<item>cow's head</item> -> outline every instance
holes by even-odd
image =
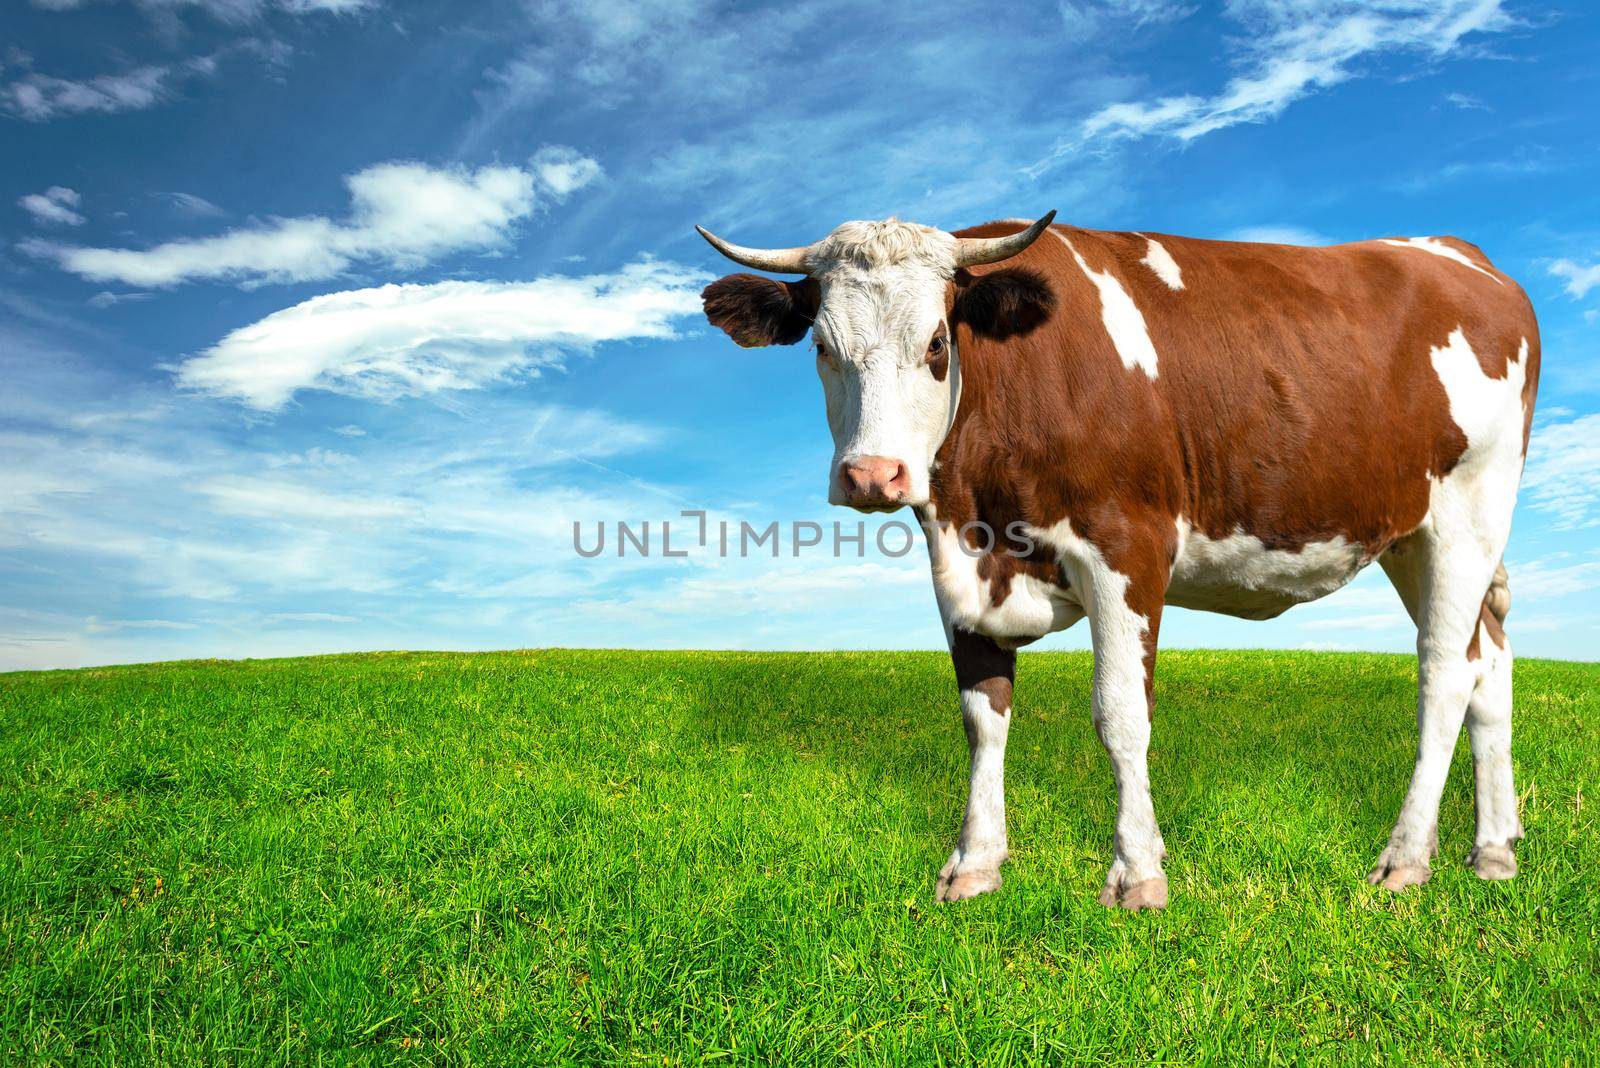
[[[985,283],[964,268],[993,263],[1021,253],[1041,235],[1055,214],[1051,212],[1018,234],[993,238],[960,238],[930,227],[895,220],[846,222],[814,245],[788,249],[754,249],[731,244],[698,227],[702,236],[729,259],[755,269],[806,276],[800,281],[783,281],[750,274],[734,274],[712,283],[703,293],[706,316],[741,346],[789,345],[812,333],[835,448],[829,474],[828,500],[864,510],[887,510],[928,502],[930,469],[954,419],[961,390],[961,375],[952,322],[957,304],[988,308],[1008,297],[980,291]]]

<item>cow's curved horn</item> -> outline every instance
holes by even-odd
[[[718,237],[697,224],[696,231],[720,253],[739,264],[756,269],[778,273],[808,273],[805,261],[808,246],[784,249],[756,249],[733,244]]]
[[[992,263],[1012,257],[1027,249],[1047,228],[1057,213],[1052,210],[1018,234],[995,238],[956,238],[955,265],[960,268]]]

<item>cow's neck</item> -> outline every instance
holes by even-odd
[[[929,494],[935,519],[960,524],[979,520],[995,525],[997,535],[1003,534],[1005,524],[1013,520],[1034,518],[1024,514],[1025,504],[1034,498],[1034,487],[1028,483],[1041,473],[1018,461],[1031,445],[1015,439],[1017,416],[1038,401],[1023,395],[1031,384],[1040,381],[1038,374],[998,366],[1001,361],[1015,362],[1019,354],[997,351],[998,345],[977,343],[970,336],[961,338],[962,394],[947,436],[938,452]]]

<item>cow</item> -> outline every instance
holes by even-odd
[[[1453,237],[1390,238],[1319,247],[1206,240],[1143,232],[1102,232],[1053,223],[1054,211],[1035,221],[1009,219],[951,232],[896,219],[846,222],[809,247],[744,248],[697,228],[722,255],[748,268],[797,278],[734,273],[704,288],[705,316],[741,346],[793,345],[810,333],[835,447],[827,478],[829,503],[870,511],[911,508],[927,535],[935,593],[952,657],[970,752],[969,792],[958,841],[937,879],[936,899],[951,902],[998,889],[1008,854],[1002,774],[1018,648],[1087,617],[1093,645],[1092,719],[1113,767],[1117,798],[1113,856],[1099,901],[1132,910],[1166,906],[1165,852],[1147,771],[1159,626],[1165,604],[1261,620],[1336,591],[1377,560],[1417,626],[1419,743],[1410,788],[1369,880],[1394,892],[1428,880],[1437,846],[1437,813],[1453,750],[1464,721],[1475,765],[1476,831],[1468,862],[1484,880],[1513,877],[1522,830],[1511,762],[1512,653],[1503,624],[1511,602],[1503,558],[1530,433],[1541,353],[1528,297],[1474,245]]]

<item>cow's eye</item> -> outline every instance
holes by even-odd
[[[945,336],[941,334],[933,337],[928,346],[928,358],[933,359],[938,357],[944,353],[946,342]]]
[[[833,366],[833,357],[824,344],[816,341],[815,346],[816,356],[819,361],[828,366]]]

